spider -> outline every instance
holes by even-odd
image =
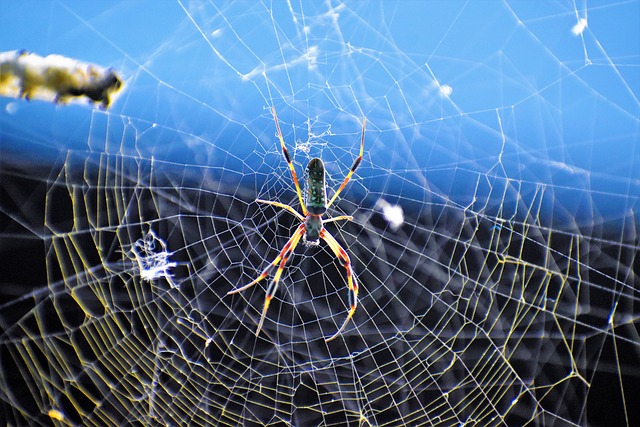
[[[278,255],[255,280],[244,286],[230,291],[227,295],[241,292],[253,286],[268,276],[273,269],[278,266],[272,281],[267,288],[262,313],[255,334],[258,335],[263,325],[269,305],[275,293],[284,268],[289,258],[302,238],[305,244],[309,246],[318,246],[321,239],[325,241],[338,259],[342,260],[347,276],[347,284],[349,292],[349,311],[346,319],[337,331],[324,341],[330,341],[336,338],[345,328],[356,310],[358,293],[358,284],[352,269],[352,265],[348,254],[328,230],[324,228],[324,224],[342,220],[352,220],[353,216],[343,215],[324,219],[322,217],[348,183],[351,177],[360,164],[363,157],[366,118],[363,119],[362,132],[359,155],[338,189],[327,204],[324,162],[319,158],[312,158],[307,165],[305,185],[306,193],[306,204],[303,196],[291,158],[287,150],[279,125],[275,107],[272,111],[283,155],[288,165],[300,204],[302,215],[289,205],[275,201],[256,199],[260,203],[269,204],[286,210],[298,218],[301,222]]]

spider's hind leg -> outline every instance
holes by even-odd
[[[248,284],[239,288],[229,291],[227,295],[241,292],[253,286],[268,276],[274,267],[278,264],[278,268],[271,283],[267,287],[263,308],[260,320],[255,334],[258,335],[261,329],[271,300],[277,289],[279,279],[280,279],[283,270],[290,256],[299,242],[305,230],[305,226],[303,222],[298,227],[287,243],[285,245],[279,254],[261,274],[255,280]]]
[[[347,283],[349,294],[348,298],[349,306],[349,311],[347,317],[340,328],[331,336],[324,341],[329,342],[341,334],[354,314],[357,306],[359,289],[357,280],[353,272],[351,262],[348,254],[331,234],[324,228],[319,236],[326,241],[329,246],[337,257],[344,262],[344,267],[347,274]]]
[[[280,264],[272,281],[267,288],[262,313],[255,334],[258,335],[263,325],[269,305],[277,289],[279,281],[285,266],[298,243],[305,229],[303,224],[301,224],[285,246],[285,247],[278,258],[281,258]]]

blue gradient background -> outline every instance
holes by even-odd
[[[335,150],[315,151],[329,162],[345,150],[349,157],[363,114],[368,117],[368,156],[360,173],[366,185],[387,189],[391,196],[418,198],[419,187],[464,206],[472,203],[478,174],[522,184],[520,192],[502,200],[510,204],[541,186],[553,188],[554,206],[547,207],[555,217],[558,209],[581,225],[637,216],[640,187],[640,45],[640,2],[560,2],[502,1],[358,2],[334,8],[339,17],[333,23],[325,3],[296,4],[293,16],[285,2],[205,4],[162,1],[111,2],[3,1],[0,19],[0,51],[24,49],[43,55],[55,53],[119,69],[128,83],[123,95],[107,114],[82,106],[62,106],[0,98],[0,151],[47,162],[66,150],[113,150],[200,167],[222,167],[241,171],[243,185],[261,186],[263,175],[249,176],[263,167],[264,155],[273,149],[273,124],[267,108],[277,106],[288,141],[307,139],[305,120],[317,117],[320,131],[329,125],[336,134],[326,139]],[[311,46],[318,52],[313,68],[301,66],[299,60]],[[589,24],[582,35],[571,34],[571,28],[584,16]],[[454,89],[449,98],[439,95],[435,80]],[[343,158],[332,170],[338,173],[348,161]],[[411,191],[401,188],[408,180],[416,183]],[[302,34],[303,20],[310,32]]]

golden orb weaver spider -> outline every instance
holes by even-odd
[[[280,202],[259,199],[255,201],[282,208],[293,214],[302,222],[284,246],[279,254],[254,281],[246,285],[228,292],[227,295],[241,292],[253,286],[268,276],[272,269],[278,266],[277,270],[272,281],[267,288],[262,313],[255,334],[258,335],[262,327],[270,303],[275,293],[284,268],[289,258],[302,237],[306,245],[318,245],[321,238],[325,241],[338,259],[342,260],[347,276],[347,282],[349,293],[349,311],[346,319],[338,330],[330,337],[324,340],[330,341],[336,338],[345,328],[356,310],[358,293],[358,285],[356,277],[353,273],[349,256],[329,231],[324,228],[324,224],[341,220],[352,220],[353,216],[345,215],[324,219],[322,217],[348,183],[351,177],[360,164],[363,157],[366,122],[366,116],[363,120],[362,132],[359,155],[342,183],[328,203],[326,203],[326,186],[324,162],[319,158],[314,158],[309,161],[306,170],[306,204],[303,196],[291,158],[287,150],[279,125],[275,107],[272,111],[283,155],[287,163],[295,185],[302,212],[302,215],[291,206]]]

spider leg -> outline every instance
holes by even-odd
[[[294,167],[292,161],[285,144],[280,128],[276,112],[275,107],[272,107],[272,112],[274,119],[283,154],[287,163],[292,176],[293,181],[295,185],[298,197],[304,217],[308,213],[303,199],[301,190]]]
[[[241,292],[253,286],[268,276],[271,270],[277,265],[278,265],[283,258],[287,253],[294,248],[291,247],[296,245],[304,231],[304,222],[296,230],[289,240],[285,245],[279,254],[261,274],[255,280],[248,284],[239,288],[229,291],[227,295]],[[294,244],[294,239],[295,241],[295,245]]]
[[[299,219],[304,222],[305,218],[305,217],[298,212],[292,207],[288,205],[279,202],[260,199],[256,199],[256,202],[273,205],[274,206],[282,208],[293,214]]]
[[[281,262],[272,281],[267,288],[262,313],[255,334],[257,337],[263,325],[270,302],[277,289],[279,280],[286,264],[290,256],[299,242],[305,229],[304,224],[301,224],[291,238],[288,243],[285,251],[281,252]]]
[[[346,220],[348,221],[353,220],[353,216],[347,215],[340,215],[342,216],[333,217],[321,220],[323,224],[330,222],[333,222],[342,220]]]
[[[353,165],[340,186],[334,194],[327,205],[327,209],[331,206],[342,190],[343,190],[353,174],[360,164],[363,157],[364,145],[365,136],[366,120],[366,116],[363,120],[362,132],[360,148],[359,155],[355,160]]]
[[[347,317],[340,328],[330,337],[324,340],[328,342],[336,338],[345,328],[355,312],[358,300],[358,285],[357,280],[352,271],[350,257],[333,236],[324,228],[319,235],[329,246],[337,257],[344,262],[344,267],[347,273],[347,281],[349,293],[349,303],[350,309]]]

